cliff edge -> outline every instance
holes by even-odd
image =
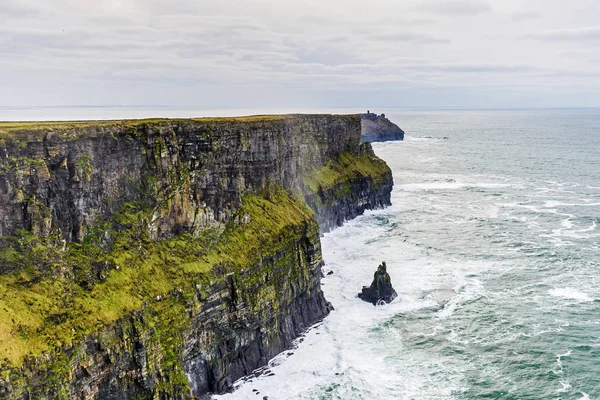
[[[374,113],[367,112],[366,114],[361,114],[362,138],[362,142],[377,142],[397,140],[404,140],[404,131],[386,117],[385,114],[378,115]]]
[[[228,390],[235,380],[266,364],[269,359],[290,346],[296,337],[328,314],[330,307],[320,288],[322,259],[319,235],[368,209],[389,205],[392,186],[391,170],[373,152],[368,143],[361,144],[361,118],[357,115],[285,115],[229,118],[42,123],[0,123],[0,399],[185,399]]]

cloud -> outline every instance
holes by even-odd
[[[522,11],[510,13],[509,16],[510,19],[517,22],[539,18],[542,16],[539,12],[531,10],[527,10],[529,11]]]
[[[497,64],[431,64],[429,65],[420,65],[419,68],[428,71],[437,71],[461,73],[509,73],[530,72],[538,69],[528,65]]]
[[[572,28],[541,31],[537,32],[532,32],[519,36],[523,39],[533,39],[553,41],[563,41],[600,40],[600,26],[592,26],[588,27]]]
[[[330,50],[326,49],[302,49],[297,52],[296,59],[297,63],[307,64],[334,65],[341,65],[355,63],[359,61],[356,58],[343,52],[334,49]]]
[[[492,8],[490,4],[481,0],[427,0],[418,6],[417,10],[439,15],[450,16],[468,16],[491,12]]]
[[[223,106],[250,103],[295,104],[313,101],[317,107],[332,98],[343,102],[339,106],[365,103],[364,93],[371,93],[375,99],[394,99],[397,91],[441,90],[450,87],[484,91],[490,87],[520,88],[525,86],[544,88],[585,84],[578,76],[587,76],[587,86],[600,90],[590,71],[600,70],[600,58],[595,57],[598,27],[556,30],[556,21],[567,21],[561,0],[533,0],[527,3],[502,0],[375,0],[368,4],[361,0],[289,0],[282,2],[267,0],[229,0],[225,2],[144,0],[0,0],[0,74],[3,86],[0,92],[0,105],[53,103],[66,104],[163,104],[167,103],[210,105],[219,100]],[[572,8],[569,23],[594,24],[592,12],[580,12]],[[561,41],[580,40],[578,59],[563,56],[566,47]],[[526,19],[538,31],[515,37]],[[460,105],[461,98],[444,98],[438,100]],[[537,13],[542,3],[544,16]],[[543,47],[535,40],[547,40]]]
[[[30,6],[27,6],[27,3],[23,1],[5,0],[0,1],[0,19],[14,18],[18,19],[35,16],[40,14],[40,10]]]
[[[450,43],[450,40],[445,38],[438,38],[434,36],[428,34],[424,34],[416,32],[404,31],[406,32],[400,32],[380,33],[369,35],[368,38],[372,40],[379,41],[404,42],[411,42],[421,44],[445,44]]]

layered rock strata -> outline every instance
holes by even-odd
[[[288,115],[236,118],[55,123],[0,123],[0,399],[124,399],[139,398],[184,399],[228,390],[236,379],[248,374],[291,345],[292,341],[330,311],[320,288],[321,268],[320,234],[369,209],[389,205],[392,180],[390,169],[361,140],[360,116]]]

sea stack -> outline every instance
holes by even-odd
[[[387,271],[387,266],[385,262],[382,262],[375,273],[373,281],[370,287],[363,286],[361,294],[359,292],[358,297],[364,301],[372,303],[374,305],[382,304],[384,302],[389,303],[398,296],[391,283],[391,279]]]

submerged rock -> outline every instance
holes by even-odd
[[[358,297],[364,301],[372,303],[374,305],[385,303],[389,303],[398,296],[391,283],[391,279],[387,271],[387,267],[385,262],[382,262],[375,273],[373,281],[370,287],[363,286],[361,294],[359,292]]]

